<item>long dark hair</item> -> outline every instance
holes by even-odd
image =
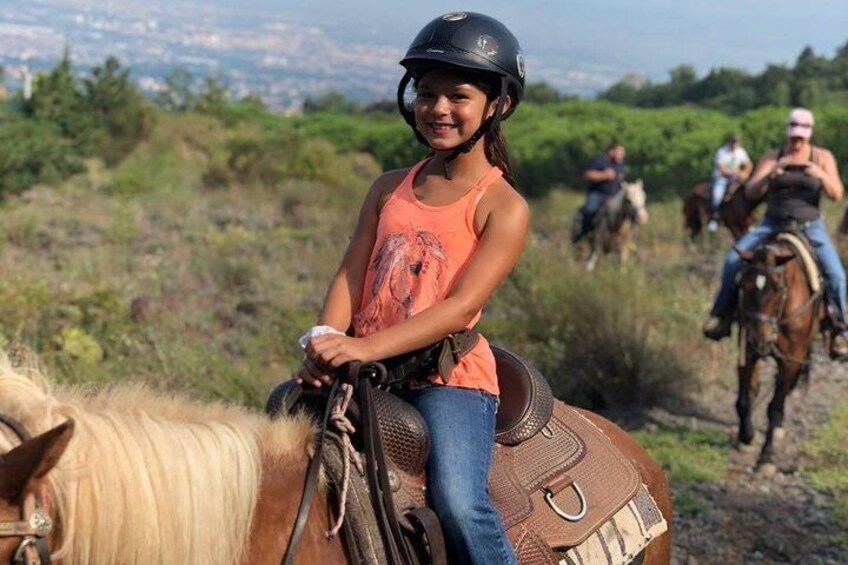
[[[515,186],[507,141],[502,131],[500,121],[484,135],[484,153],[488,161],[493,165],[498,167],[503,173],[504,178],[509,184]],[[498,100],[500,94],[501,82],[499,77],[474,73],[470,73],[469,78],[471,83],[485,93],[489,104]]]

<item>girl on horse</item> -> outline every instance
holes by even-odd
[[[737,250],[750,251],[791,222],[800,226],[812,245],[821,265],[826,281],[826,293],[834,323],[835,330],[831,344],[831,356],[837,358],[848,357],[848,336],[846,332],[846,276],[842,263],[821,219],[819,206],[822,193],[836,202],[843,197],[844,189],[835,158],[830,150],[810,144],[814,123],[814,115],[808,109],[796,108],[790,112],[787,123],[787,144],[779,150],[766,153],[760,160],[750,182],[745,186],[746,196],[752,200],[766,196],[767,207],[764,219],[758,226],[739,240],[734,248],[727,254],[722,275],[722,284],[703,332],[706,337],[716,340],[729,336],[738,296],[736,278],[742,266],[742,260]]]
[[[476,326],[485,302],[516,264],[523,249],[529,221],[529,210],[525,199],[513,188],[508,153],[499,125],[518,105],[524,88],[524,64],[518,41],[504,25],[489,16],[468,12],[454,12],[433,20],[420,31],[400,63],[406,71],[398,87],[399,110],[420,141],[429,148],[429,156],[410,168],[387,172],[375,180],[363,203],[357,223],[340,266],[329,287],[317,325],[303,339],[307,358],[292,377],[300,383],[317,387],[331,383],[335,371],[350,361],[371,362],[399,356],[424,348]],[[450,563],[516,563],[515,555],[488,494],[487,484],[493,453],[498,391],[494,357],[487,341],[481,336],[447,376],[435,372],[399,392],[419,410],[430,429],[432,449],[427,468],[429,502],[442,523]]]

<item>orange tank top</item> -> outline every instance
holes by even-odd
[[[420,202],[413,192],[413,180],[427,160],[413,166],[402,182],[392,193],[380,211],[375,243],[367,269],[361,303],[353,319],[353,328],[356,336],[366,336],[407,319],[446,297],[476,250],[479,240],[474,228],[474,217],[477,206],[486,189],[503,174],[499,168],[493,166],[462,198],[443,206],[430,206]],[[494,358],[488,342],[481,336],[479,343],[461,359],[451,376],[449,386],[483,390],[497,396],[498,390]],[[477,323],[481,314],[479,310],[467,327],[471,328]],[[445,384],[437,374],[430,379],[435,383]]]

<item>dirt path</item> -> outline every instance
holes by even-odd
[[[685,565],[794,563],[805,564],[848,564],[848,547],[835,545],[831,538],[841,532],[825,511],[828,497],[813,490],[803,479],[799,472],[805,464],[799,447],[825,419],[828,409],[838,401],[848,398],[848,365],[837,364],[819,355],[815,358],[809,385],[799,387],[788,399],[785,414],[786,435],[780,445],[779,470],[773,477],[765,477],[755,473],[753,469],[766,425],[766,405],[771,396],[773,370],[770,365],[764,374],[763,388],[755,405],[754,421],[757,432],[753,450],[731,450],[732,466],[730,475],[722,482],[698,484],[687,488],[689,494],[706,502],[707,510],[695,516],[676,516],[673,563]],[[729,440],[736,435],[735,387],[715,384],[699,396],[708,412],[700,416],[676,416],[658,411],[654,416],[659,420],[676,420],[676,424],[707,427],[726,430]]]

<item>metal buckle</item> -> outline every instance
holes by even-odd
[[[582,519],[586,515],[588,507],[585,497],[576,482],[574,482],[570,485],[576,493],[580,503],[580,509],[578,513],[573,515],[564,511],[557,506],[553,499],[554,493],[545,488],[545,500],[554,512],[562,518],[571,522],[576,522]]]
[[[25,565],[26,561],[26,557],[25,555],[27,548],[31,546],[35,548],[36,538],[32,537],[26,537],[21,543],[18,547],[13,558],[13,563],[16,565]]]

